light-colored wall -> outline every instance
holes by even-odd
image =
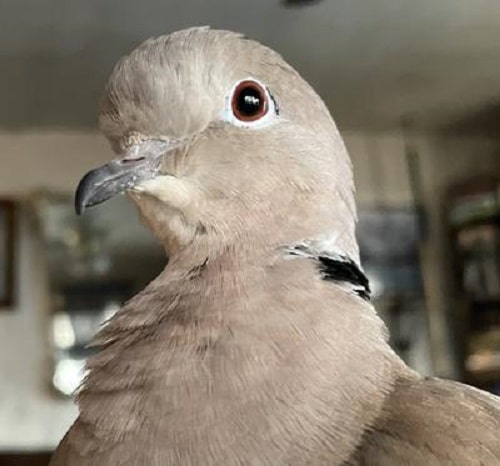
[[[35,448],[49,448],[55,445],[76,415],[76,410],[72,402],[57,399],[47,390],[45,331],[45,318],[47,311],[47,295],[41,249],[32,223],[25,211],[20,220],[17,269],[17,304],[12,310],[0,310],[0,449]],[[437,354],[435,366],[437,372],[444,375],[451,374],[451,364],[442,343],[446,333],[441,313],[451,306],[447,294],[445,251],[442,238],[443,226],[439,216],[439,207],[435,202],[447,182],[470,173],[472,157],[474,168],[479,167],[484,170],[498,169],[497,142],[478,139],[445,139],[418,136],[415,142],[420,153],[423,185],[423,198],[430,219],[430,239],[423,249],[424,268],[427,278],[433,346]],[[86,170],[103,162],[110,154],[105,141],[94,132],[43,132],[0,133],[0,196],[11,196],[22,200],[35,189],[46,188],[71,192],[81,176]],[[382,133],[366,133],[358,131],[343,133],[354,163],[358,203],[366,205],[398,205],[412,202],[412,194],[408,187],[408,172],[404,156],[404,139],[398,131]]]
[[[0,172],[0,195],[8,195],[23,196],[35,189],[42,187],[58,190],[72,191],[85,170],[103,162],[109,154],[107,142],[101,136],[94,132],[72,132],[50,131],[36,132],[0,132],[0,160],[2,168]]]
[[[42,253],[33,222],[29,217],[26,208],[21,208],[18,226],[17,259],[16,268],[17,301],[13,309],[0,309],[0,450],[51,448],[57,443],[76,415],[76,408],[71,401],[57,398],[49,391],[46,337],[47,292]],[[71,192],[83,173],[91,167],[102,163],[109,153],[106,142],[94,133],[68,132],[30,132],[26,133],[0,133],[0,196],[16,198],[22,203],[33,190],[43,188]]]

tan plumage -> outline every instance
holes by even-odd
[[[344,145],[324,104],[307,83],[274,52],[234,33],[198,28],[148,41],[118,63],[108,83],[100,117],[101,127],[122,160],[92,172],[82,182],[77,195],[77,208],[83,208],[126,189],[149,226],[164,245],[171,260],[163,273],[115,315],[95,339],[100,352],[88,361],[89,374],[78,396],[80,415],[55,453],[51,466],[184,465],[459,465],[500,465],[500,401],[466,386],[433,379],[424,379],[404,365],[388,346],[385,326],[356,287],[358,251],[354,235],[355,215],[351,167]],[[229,118],[233,85],[249,77],[263,83],[279,109],[269,100],[269,122],[243,128]],[[354,279],[336,272],[355,271]]]

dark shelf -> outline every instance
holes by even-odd
[[[457,233],[462,230],[482,226],[491,226],[500,227],[500,215],[497,215],[489,217],[483,218],[478,218],[472,219],[459,223],[450,223],[453,232]]]
[[[500,306],[500,297],[493,297],[489,298],[470,298],[470,301],[473,306],[489,307],[492,306]]]
[[[500,383],[500,368],[494,368],[496,369],[485,370],[470,372],[466,372],[464,378],[466,383],[477,386],[481,386],[493,384]]]

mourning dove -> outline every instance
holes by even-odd
[[[81,181],[75,198],[78,211],[126,191],[144,220],[164,246],[169,258],[168,266],[148,287],[123,306],[96,336],[97,354],[88,360],[88,374],[78,394],[79,417],[63,439],[52,460],[52,466],[285,465],[401,466],[406,465],[498,466],[500,462],[500,403],[498,398],[465,385],[418,375],[404,364],[388,345],[386,328],[370,303],[368,282],[360,266],[354,231],[356,218],[351,165],[344,144],[324,103],[310,86],[274,51],[232,32],[196,28],[149,40],[118,62],[107,84],[100,114],[100,126],[118,156],[109,163],[88,173]]]

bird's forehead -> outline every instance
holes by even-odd
[[[198,131],[220,113],[224,98],[237,80],[252,76],[266,82],[272,79],[274,69],[288,67],[278,54],[256,42],[248,40],[235,33],[199,28],[180,32],[147,41],[118,63],[109,79],[101,108],[100,123],[105,133],[112,137],[114,133],[132,132],[162,133],[168,128],[172,137],[180,137]]]

